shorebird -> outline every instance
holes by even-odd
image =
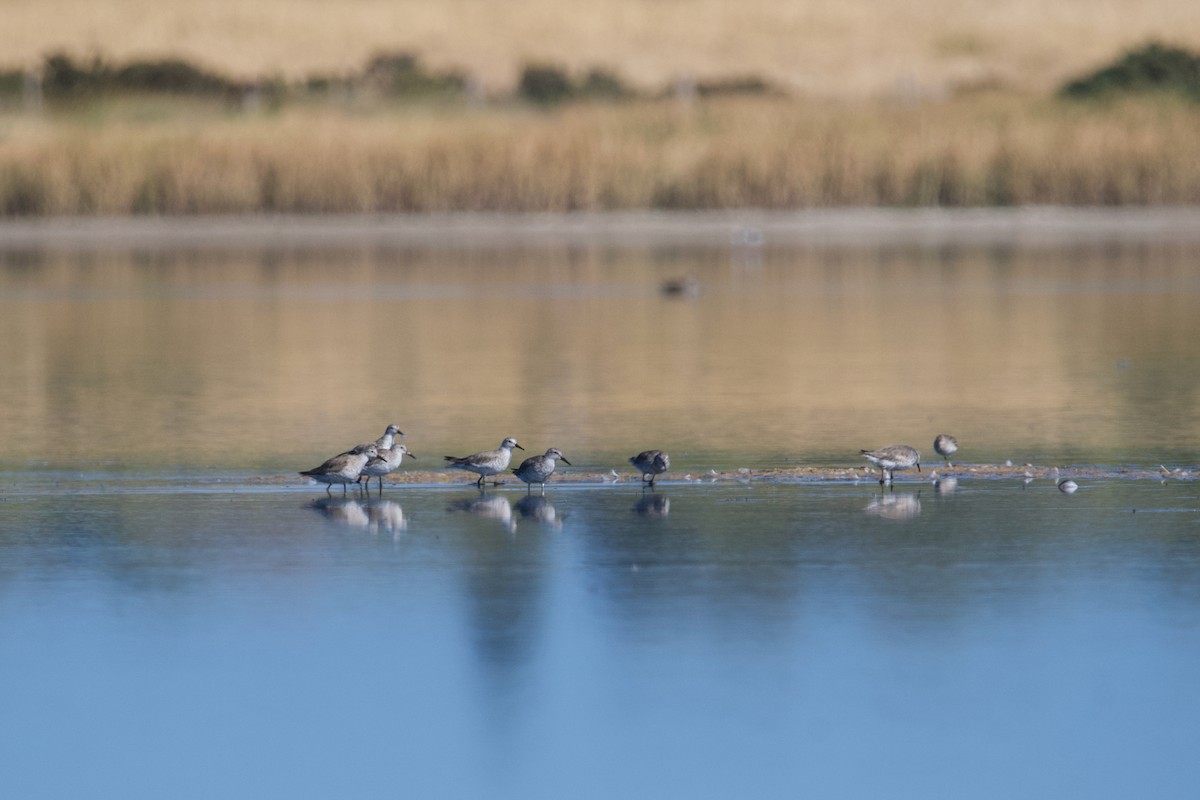
[[[333,483],[342,483],[345,495],[347,484],[356,483],[368,461],[378,455],[378,448],[372,443],[359,446],[348,452],[332,457],[319,466],[310,470],[302,471],[298,474],[326,484],[328,494]]]
[[[376,440],[375,444],[380,451],[394,447],[396,437],[404,438],[407,435],[394,424],[389,424],[386,429],[383,435]]]
[[[889,445],[873,450],[861,450],[860,453],[872,464],[881,468],[880,484],[891,483],[894,478],[894,471],[909,469],[915,466],[920,471],[920,452],[909,445]]]
[[[561,459],[565,464],[571,464],[558,448],[549,448],[544,455],[533,456],[524,460],[520,466],[512,471],[517,477],[528,484],[527,491],[531,491],[532,483],[540,483],[543,493],[546,481],[555,470],[557,461]]]
[[[1073,494],[1079,488],[1077,483],[1068,478],[1060,480],[1057,484],[1059,491],[1065,494]]]
[[[484,478],[501,473],[507,468],[511,460],[513,447],[524,450],[513,437],[504,438],[498,449],[478,453],[464,457],[445,456],[444,459],[450,463],[450,467],[476,473],[481,477],[475,482],[477,486],[482,487]]]
[[[360,443],[350,450],[344,452],[340,455],[345,455],[359,451],[369,445],[373,445],[381,452],[392,447],[397,436],[402,438],[406,436],[404,432],[399,430],[398,425],[390,424],[386,429],[383,435],[373,442]]]
[[[415,459],[415,455],[408,451],[407,447],[402,444],[396,444],[389,448],[378,449],[378,455],[367,462],[363,468],[362,475],[367,477],[368,490],[370,477],[377,477],[379,481],[379,490],[382,494],[382,476],[391,473],[400,467],[405,455]]]
[[[670,458],[666,452],[659,450],[646,450],[628,460],[641,474],[641,479],[645,483],[646,475],[650,476],[649,485],[653,487],[656,476],[668,470],[670,463]]]
[[[956,438],[948,434],[940,434],[935,438],[933,446],[935,451],[945,459],[947,468],[952,467],[950,460],[950,456],[957,451],[958,447]]]

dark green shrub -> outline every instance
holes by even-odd
[[[621,80],[616,74],[602,69],[592,69],[587,73],[579,87],[578,92],[582,97],[601,99],[621,99],[630,97],[634,94]]]
[[[1200,56],[1183,49],[1165,46],[1158,43],[1151,43],[1140,48],[1127,52],[1113,64],[1070,82],[1061,89],[1061,95],[1073,98],[1096,98],[1119,93],[1137,93],[1161,91],[1176,92],[1200,102]]]
[[[76,98],[102,93],[144,93],[186,95],[234,95],[240,91],[239,85],[217,74],[208,72],[188,62],[178,59],[137,60],[116,66],[108,64],[98,57],[87,63],[80,63],[65,54],[53,54],[45,59],[43,70],[43,89],[47,96],[61,98]]]
[[[96,92],[104,88],[107,78],[107,69],[99,58],[93,59],[91,65],[86,66],[77,64],[69,55],[59,53],[48,56],[44,61],[43,74],[43,90],[47,96],[80,96]]]
[[[302,87],[305,92],[315,94],[320,94],[332,91],[334,87],[338,85],[337,79],[331,76],[317,74],[319,75],[311,75],[305,78]]]
[[[776,91],[769,82],[759,76],[738,76],[722,79],[700,82],[696,84],[696,92],[701,96],[760,94],[770,94]]]
[[[365,83],[386,95],[399,96],[413,96],[462,93],[466,86],[466,77],[457,72],[428,72],[421,66],[417,57],[406,53],[385,53],[374,56],[366,65],[362,78]]]
[[[118,92],[175,94],[186,95],[218,95],[231,93],[237,88],[234,83],[221,76],[206,71],[188,62],[178,59],[161,59],[133,61],[112,70],[110,79],[111,89]]]
[[[26,74],[21,70],[0,70],[0,98],[8,98],[19,97],[24,93],[25,87]]]
[[[525,100],[544,105],[559,103],[572,98],[576,91],[567,73],[558,67],[547,65],[527,65],[523,70],[518,85],[518,95]]]

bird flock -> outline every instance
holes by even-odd
[[[415,459],[416,455],[395,440],[406,436],[395,424],[388,425],[383,435],[373,442],[363,443],[330,458],[319,466],[298,473],[325,485],[329,494],[334,484],[341,484],[345,495],[350,484],[361,485],[364,479],[369,490],[371,478],[377,478],[380,494],[383,488],[383,477],[398,469],[406,456]],[[526,484],[529,492],[536,483],[544,493],[546,483],[556,470],[559,461],[572,465],[559,448],[551,447],[544,454],[527,457],[516,469],[508,470],[514,449],[526,450],[512,437],[505,437],[497,448],[464,456],[443,456],[448,468],[474,473],[479,477],[473,484],[482,489],[488,479],[509,471]],[[893,484],[895,472],[915,468],[921,472],[921,453],[908,444],[894,444],[859,452],[867,461],[880,469],[880,485]],[[670,468],[670,455],[662,450],[650,449],[627,459],[639,474],[643,485],[653,488],[658,477]],[[936,436],[933,445],[935,452],[944,459],[947,468],[952,467],[951,456],[959,450],[955,436],[943,433]],[[1058,487],[1066,494],[1079,488],[1071,481],[1062,481]]]

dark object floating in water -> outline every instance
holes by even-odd
[[[665,280],[660,286],[660,290],[663,295],[670,297],[694,297],[702,294],[702,287],[700,283],[690,276],[679,278],[673,278]]]

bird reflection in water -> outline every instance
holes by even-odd
[[[312,501],[310,506],[331,521],[350,527],[369,530],[373,533],[386,533],[395,536],[407,527],[407,522],[400,504],[389,500],[361,502],[357,500],[327,497]]]
[[[536,495],[528,494],[521,498],[513,505],[513,509],[519,513],[521,520],[532,520],[556,528],[561,528],[563,523],[563,517],[557,513],[554,505],[543,495]]]
[[[954,477],[942,477],[934,482],[934,487],[935,491],[938,496],[948,496],[952,494],[956,491],[958,480]]]
[[[396,501],[384,500],[369,503],[367,507],[367,513],[370,523],[369,527],[374,534],[382,533],[391,534],[393,538],[406,529],[407,521],[401,506]]]
[[[516,521],[513,515],[513,508],[505,497],[498,495],[481,493],[477,496],[463,499],[451,503],[446,509],[451,512],[467,512],[484,518],[497,520],[509,533],[516,532]]]
[[[902,494],[887,494],[876,497],[863,509],[867,514],[887,519],[910,519],[916,517],[921,511],[919,495],[910,493]]]
[[[655,493],[645,493],[633,506],[632,511],[637,514],[649,518],[664,518],[668,516],[670,508],[670,501],[667,496]]]
[[[339,498],[326,497],[311,501],[310,508],[319,512],[332,521],[352,527],[365,528],[370,526],[370,520],[367,511],[363,504],[356,500]]]

